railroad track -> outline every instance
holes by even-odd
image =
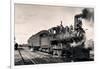
[[[25,50],[22,50],[18,49],[19,54],[22,60],[22,65],[35,64],[36,64],[48,63],[46,60],[50,60],[50,58],[48,58],[49,56],[44,54],[40,52],[37,52],[33,54],[33,52],[31,52],[28,50],[24,48],[23,49]],[[36,55],[36,56],[35,57],[35,55]],[[37,57],[37,55],[38,55],[38,56]],[[45,58],[46,56],[46,59]],[[43,58],[44,58],[44,59],[43,60]]]
[[[27,55],[30,56],[32,61],[34,61],[34,64],[38,64],[47,63],[47,61],[45,61],[48,60],[50,60],[50,58],[48,58],[48,55],[46,55],[40,52],[36,52],[35,51],[34,55],[33,55],[33,52],[31,52],[26,49],[25,50],[24,52],[29,54]],[[42,58],[45,58],[46,56],[46,58],[46,60],[45,60],[45,59]],[[35,55],[36,55],[38,56],[34,56]]]
[[[37,51],[38,52],[32,52],[27,49],[23,48],[23,50],[18,49],[18,52],[22,60],[22,61],[21,65],[25,65],[34,64],[43,64],[50,63],[63,62],[58,58],[53,58],[52,55],[51,55]]]
[[[20,51],[18,48],[19,55],[21,56],[22,62],[23,65],[34,64],[36,64],[36,61],[31,58],[33,57],[29,57],[31,56],[27,54],[30,54],[24,51],[26,50]]]

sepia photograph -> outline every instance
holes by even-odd
[[[14,65],[16,66],[23,65],[27,65],[44,64],[59,63],[86,62],[90,62],[95,60],[94,55],[94,8],[87,7],[83,7],[65,6],[48,5],[30,4],[15,3],[14,6],[14,46]]]

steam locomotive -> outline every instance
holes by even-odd
[[[28,43],[31,48],[32,46],[33,51],[39,51],[46,52],[53,55],[58,55],[56,56],[62,57],[69,58],[74,61],[89,60],[90,60],[90,50],[87,48],[85,48],[85,43],[86,39],[85,35],[85,31],[82,27],[82,18],[85,18],[87,14],[86,15],[87,11],[86,8],[83,13],[75,16],[74,18],[75,20],[74,26],[71,25],[70,27],[66,26],[67,27],[63,27],[62,22],[61,20],[61,24],[59,26],[55,27],[53,27],[47,30],[43,30],[32,36],[28,39]]]

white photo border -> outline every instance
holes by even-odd
[[[11,69],[34,69],[32,68],[37,69],[49,69],[53,68],[54,69],[58,67],[60,67],[57,69],[59,69],[63,68],[61,69],[66,68],[71,68],[71,69],[75,67],[77,67],[77,69],[79,69],[79,67],[81,68],[81,66],[88,66],[94,65],[95,61],[91,62],[86,62],[82,63],[84,62],[70,63],[64,63],[50,64],[43,64],[31,65],[27,65],[15,66],[14,63],[14,29],[15,25],[14,24],[14,17],[15,13],[14,12],[14,5],[15,3],[28,4],[33,4],[42,5],[46,5],[61,6],[67,6],[71,7],[69,6],[74,7],[72,6],[77,7],[85,7],[94,8],[95,11],[95,5],[91,3],[87,4],[89,3],[86,4],[82,3],[84,4],[80,3],[81,4],[78,3],[74,4],[73,2],[72,5],[70,1],[70,3],[65,2],[67,3],[63,2],[60,0],[61,1],[61,2],[62,3],[56,1],[56,2],[50,2],[52,3],[48,2],[44,2],[46,1],[41,2],[41,0],[40,1],[39,3],[39,0],[38,1],[32,0],[13,0],[15,1],[11,0],[11,23],[10,27],[11,25],[10,31],[11,29]],[[83,67],[82,69],[85,68],[87,67]],[[78,67],[79,64],[80,66]]]

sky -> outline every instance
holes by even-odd
[[[78,14],[82,13],[82,9],[83,11],[84,7],[75,7],[59,6],[54,6],[42,5],[26,4],[20,4],[16,3],[15,6],[15,17],[14,15],[15,23],[15,34],[16,42],[20,44],[28,43],[27,42],[27,41],[29,38],[30,37],[35,34],[42,30],[47,30],[52,27],[54,27],[58,25],[60,25],[61,20],[64,27],[65,26],[69,26],[74,24],[74,17],[77,13]],[[90,20],[83,19],[82,22],[83,20],[83,28],[85,29],[89,29],[86,32],[87,41],[89,39],[93,39],[94,31],[93,32],[94,27],[93,24],[94,26],[94,21],[92,20],[88,21]],[[90,8],[90,9],[94,10],[91,8]]]

